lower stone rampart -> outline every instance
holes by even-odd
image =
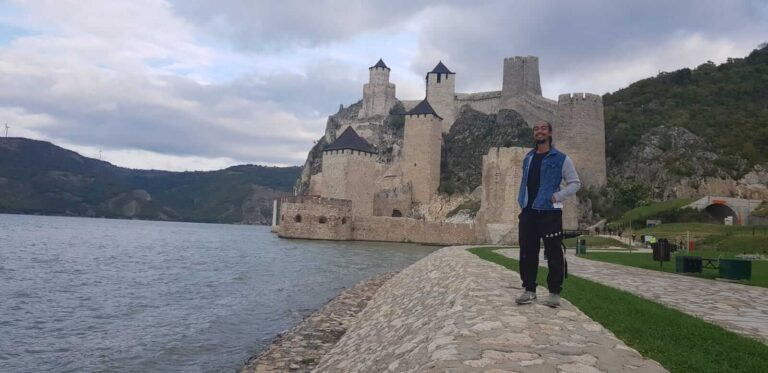
[[[407,218],[401,218],[377,216],[372,217],[355,217],[352,239],[363,241],[377,241],[400,242],[418,243],[442,245],[467,244],[476,243],[474,224],[452,223],[436,222]]]
[[[354,321],[339,342],[321,360],[315,372],[581,372],[666,372],[656,361],[645,359],[564,299],[562,309],[553,309],[540,304],[516,306],[514,300],[521,290],[518,273],[482,259],[466,251],[466,247],[450,247],[439,250],[405,269],[382,286]],[[547,293],[540,288],[542,297]]]
[[[284,197],[281,202],[278,232],[279,237],[333,240],[350,240],[352,236],[352,201],[311,196],[295,196],[293,197]]]

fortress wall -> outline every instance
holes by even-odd
[[[518,147],[508,148],[491,148],[488,154],[483,157],[482,181],[483,191],[481,206],[476,219],[478,226],[478,241],[491,244],[512,244],[518,242],[518,216],[521,211],[517,198],[519,191],[522,174],[522,162],[529,149]]]
[[[511,98],[504,100],[502,97],[501,108],[514,110],[519,113],[531,128],[538,120],[544,120],[555,125],[557,124],[557,102],[545,98],[540,96],[538,97],[530,95],[525,95]]]
[[[403,154],[403,170],[404,182],[412,184],[413,201],[423,203],[428,202],[437,191],[440,183],[440,172],[442,137],[441,119],[431,115],[406,115]]]
[[[555,145],[572,158],[582,181],[582,186],[604,186],[607,182],[607,175],[605,153],[605,128],[602,99],[599,95],[576,93],[560,95],[557,105],[557,127],[555,131]]]
[[[468,105],[475,110],[488,114],[497,114],[501,107],[501,91],[495,91],[491,92],[485,92],[469,94],[456,94],[456,105],[457,111],[465,105]]]
[[[426,98],[437,114],[443,118],[442,125],[442,132],[447,133],[455,120],[457,108],[455,102],[455,74],[446,74],[428,73],[426,81]]]
[[[393,216],[394,210],[398,210],[402,215],[400,216],[408,216],[410,213],[412,201],[412,196],[411,189],[407,186],[394,188],[379,191],[374,194],[374,209],[373,216]]]
[[[352,236],[352,201],[307,196],[283,197],[281,203],[278,231],[279,237],[336,240],[349,240]],[[325,223],[320,223],[320,218],[325,218]]]
[[[368,153],[348,149],[327,151],[323,153],[323,181],[325,194],[323,197],[352,200],[352,214],[369,216],[373,215],[373,206],[374,186],[377,174],[375,155]]]
[[[379,216],[371,217],[355,217],[353,235],[353,240],[372,241],[407,242],[443,245],[460,244],[472,244],[476,243],[474,224],[432,222],[408,218],[399,218]]]

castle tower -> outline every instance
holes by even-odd
[[[321,197],[348,200],[352,200],[352,214],[356,216],[373,216],[374,185],[376,178],[376,152],[368,142],[358,135],[352,127],[348,127],[335,141],[324,148],[322,163],[323,185],[322,189],[325,194]]]
[[[369,83],[365,84],[363,90],[363,98],[362,107],[357,118],[366,118],[381,115],[388,115],[390,110],[395,104],[396,100],[395,95],[395,85],[389,82],[390,68],[388,68],[381,58],[375,65],[369,68]]]
[[[516,56],[504,59],[503,71],[502,94],[502,101],[506,101],[510,99],[522,96],[526,94],[531,94],[537,96],[541,96],[542,92],[540,82],[538,57],[532,56]]]
[[[557,105],[557,118],[554,131],[555,146],[560,149],[572,158],[582,181],[582,186],[589,187],[605,186],[607,182],[607,177],[605,147],[605,127],[603,107],[601,95],[576,93],[574,94],[560,94]]]
[[[403,178],[405,183],[410,182],[412,187],[412,197],[415,202],[425,203],[430,201],[431,197],[436,194],[440,183],[440,172],[442,137],[442,126],[443,118],[438,115],[426,98],[405,114],[405,129],[403,151]]]
[[[443,132],[447,133],[455,120],[456,115],[455,88],[455,73],[451,71],[440,61],[433,70],[426,74],[426,99],[438,115],[442,117]]]

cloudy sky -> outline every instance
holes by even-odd
[[[130,0],[33,0],[0,2],[0,127],[7,121],[10,135],[51,141],[84,154],[127,167],[178,170],[212,170],[236,164],[301,165],[312,142],[323,134],[327,116],[360,99],[369,68],[381,56],[391,68],[399,99],[423,99],[423,75],[440,60],[457,73],[458,92],[500,90],[503,57],[518,55],[539,55],[544,95],[551,98],[565,92],[607,93],[657,73],[745,55],[768,38],[768,0],[738,1],[705,0],[583,1],[380,1]]]

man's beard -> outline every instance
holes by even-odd
[[[545,138],[543,139],[538,139],[534,141],[538,144],[544,144],[548,142],[549,140],[549,138]]]

